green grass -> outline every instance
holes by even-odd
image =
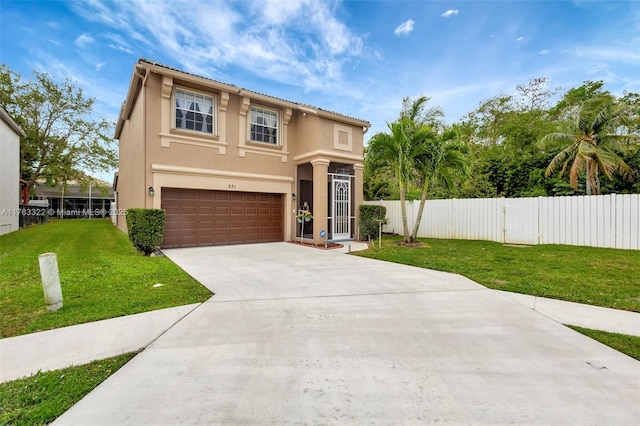
[[[597,330],[588,329],[576,326],[569,325],[569,327],[616,350],[640,361],[640,337]]]
[[[145,257],[135,250],[126,236],[107,220],[85,220],[76,219],[53,221],[47,224],[28,228],[0,236],[0,310],[1,316],[0,337],[7,337],[98,320],[204,301],[210,297],[211,293],[166,257]],[[63,297],[63,308],[55,312],[48,312],[45,307],[39,268],[38,256],[46,252],[57,253]],[[157,283],[162,283],[162,287],[152,287]]]
[[[136,353],[129,353],[115,357],[89,363],[85,365],[69,367],[64,369],[46,372],[39,372],[29,377],[0,384],[0,425],[41,425],[50,423],[62,414],[131,359]]]
[[[402,237],[385,237],[380,248],[376,246],[356,254],[360,256],[461,274],[489,288],[631,311],[640,312],[640,251],[554,245],[540,245],[528,247],[514,247],[486,241],[431,239],[419,239],[428,245],[424,247],[410,247],[396,246],[394,242],[401,241]]]

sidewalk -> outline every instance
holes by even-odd
[[[89,362],[143,349],[201,304],[197,303],[189,305],[165,309],[61,328],[9,338],[0,339],[0,383],[35,374],[39,371],[55,370],[75,365],[81,365]]]
[[[526,306],[535,311],[565,325],[573,325],[591,329],[631,335],[640,337],[640,313],[631,312],[551,299],[496,290],[500,294]]]

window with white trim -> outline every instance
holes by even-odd
[[[250,107],[250,140],[253,141],[262,142],[274,145],[278,145],[278,112],[258,107]]]
[[[214,97],[182,89],[175,89],[175,128],[200,132],[213,135],[214,133]]]

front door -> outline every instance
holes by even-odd
[[[337,175],[333,177],[332,194],[332,210],[333,222],[332,237],[334,240],[345,239],[349,239],[351,236],[350,223],[351,186],[350,177]]]

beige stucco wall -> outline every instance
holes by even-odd
[[[127,233],[126,218],[123,213],[124,209],[146,207],[145,202],[148,185],[146,179],[145,138],[145,116],[144,112],[145,98],[145,92],[144,87],[134,106],[129,120],[125,120],[119,141],[119,163],[117,193],[117,227]]]
[[[285,194],[285,240],[290,239],[295,225],[294,215],[297,206],[291,195],[296,192],[296,166],[300,164],[322,161],[356,164],[362,163],[363,128],[317,116],[317,111],[296,110],[295,105],[241,90],[233,90],[226,86],[208,85],[206,81],[181,73],[161,72],[156,69],[147,71],[143,87],[129,120],[125,121],[120,136],[120,162],[118,186],[118,208],[144,207],[161,208],[162,187],[277,193]],[[197,132],[172,128],[175,122],[173,93],[177,87],[215,96],[216,135],[207,135]],[[253,105],[279,110],[279,147],[248,141],[248,109]],[[362,200],[362,186],[354,188],[354,198]],[[150,185],[154,188],[155,194],[152,198],[146,191]],[[122,219],[117,226],[126,231]],[[336,143],[337,134],[344,143]]]
[[[0,119],[0,235],[15,231],[19,228],[19,216],[18,216],[20,184],[19,185],[20,173],[20,136],[2,119]]]

